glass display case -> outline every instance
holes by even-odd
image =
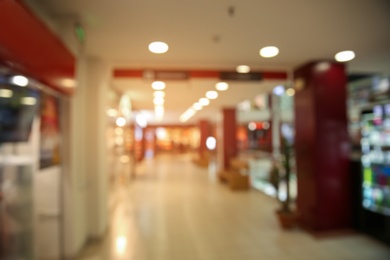
[[[386,104],[378,104],[369,109],[363,110],[361,116],[361,134],[362,136],[361,141],[362,155],[361,159],[363,171],[362,174],[362,205],[365,209],[382,214],[390,216],[390,103]]]
[[[0,159],[0,259],[33,259],[33,200],[32,187],[33,183],[32,178],[33,167],[31,158],[22,156],[1,156]]]

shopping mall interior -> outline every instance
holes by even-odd
[[[298,1],[266,0],[172,1],[90,0],[79,1],[23,0],[0,0],[0,259],[75,260],[125,260],[306,259],[369,259],[390,260],[390,33],[390,2],[386,0]]]

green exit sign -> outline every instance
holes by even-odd
[[[80,42],[80,43],[84,43],[85,41],[85,31],[83,27],[79,24],[76,24],[74,28],[75,34],[77,38]]]

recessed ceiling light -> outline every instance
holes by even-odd
[[[209,91],[206,93],[206,97],[209,99],[216,99],[218,97],[218,93],[215,91]]]
[[[163,97],[156,97],[153,99],[153,103],[156,105],[163,105],[165,101]]]
[[[276,86],[273,90],[273,93],[276,95],[280,96],[284,94],[285,91],[283,86],[279,85],[280,86]]]
[[[202,109],[202,105],[200,103],[196,102],[197,103],[194,103],[192,107],[193,107],[193,109],[197,110],[201,110]]]
[[[28,85],[29,84],[29,80],[26,77],[19,75],[15,76],[14,75],[11,79],[11,83],[19,86],[24,87]]]
[[[155,90],[161,90],[165,89],[166,84],[164,82],[160,81],[156,81],[152,83],[152,88]]]
[[[279,52],[279,49],[277,47],[273,46],[268,46],[263,48],[262,48],[259,53],[262,57],[267,58],[269,58],[277,56]]]
[[[148,123],[146,117],[142,114],[137,114],[135,118],[136,123],[143,128],[145,128],[146,127]]]
[[[163,42],[153,42],[149,44],[149,49],[152,53],[161,54],[167,52],[169,48],[167,44]]]
[[[160,90],[161,91],[156,91],[153,93],[154,97],[165,97],[165,92]]]
[[[126,125],[126,119],[122,117],[120,117],[116,119],[116,122],[117,126],[122,127],[125,125]]]
[[[21,104],[28,105],[35,105],[37,102],[36,98],[32,97],[25,97],[21,98]]]
[[[205,98],[201,98],[200,100],[199,98],[199,102],[202,106],[206,106],[210,104],[210,103],[209,99]]]
[[[286,94],[289,96],[294,96],[295,94],[295,90],[292,88],[290,88],[286,90]]]
[[[8,98],[12,97],[13,93],[13,91],[8,89],[0,89],[0,97],[3,98]]]
[[[229,87],[229,85],[225,82],[218,82],[216,85],[216,89],[220,91],[224,91],[228,89]]]
[[[161,121],[163,119],[164,115],[164,106],[160,105],[156,105],[155,108],[155,116],[157,121]]]
[[[184,122],[188,121],[191,117],[195,115],[196,111],[192,108],[190,108],[186,110],[180,117],[180,121],[184,123]]]
[[[250,71],[250,67],[246,65],[239,65],[238,67],[237,65],[236,72],[239,73],[249,73]]]
[[[350,50],[345,50],[347,51],[343,51],[336,54],[335,57],[336,61],[341,62],[346,62],[351,60],[355,58],[355,54],[354,52]]]

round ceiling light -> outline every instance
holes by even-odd
[[[122,117],[120,117],[116,119],[116,122],[117,126],[122,127],[125,125],[126,125],[126,119]]]
[[[210,103],[209,99],[205,98],[201,98],[200,100],[199,98],[199,102],[202,106],[206,106],[210,104]]]
[[[163,42],[153,42],[149,44],[149,49],[152,53],[161,54],[167,52],[169,48],[167,44]]]
[[[196,110],[201,110],[202,109],[202,105],[199,103],[197,102],[193,104],[192,108]]]
[[[355,58],[355,54],[354,52],[350,50],[345,50],[347,51],[343,51],[336,54],[335,57],[336,61],[341,62],[346,62],[351,60]]]
[[[236,72],[239,73],[249,73],[250,71],[250,67],[246,65],[239,65],[238,67],[237,65]]]
[[[218,93],[215,91],[209,91],[206,93],[206,97],[209,99],[216,99],[218,97]]]
[[[295,90],[292,88],[290,88],[286,90],[286,94],[291,97],[295,95]]]
[[[279,52],[279,49],[277,47],[273,46],[268,46],[263,48],[262,48],[259,53],[262,57],[267,58],[269,58],[277,56]]]
[[[220,91],[224,91],[228,89],[229,87],[229,85],[225,82],[218,82],[216,85],[216,89]]]
[[[159,97],[164,98],[165,96],[165,92],[160,90],[158,91],[156,91],[153,93],[154,97]]]
[[[283,86],[279,85],[279,86],[274,87],[273,92],[275,95],[280,96],[284,94],[285,90]]]
[[[154,97],[153,101],[154,105],[163,105],[165,102],[164,98],[162,97]]]
[[[17,85],[23,87],[27,86],[29,83],[28,77],[27,79],[26,77],[19,75],[11,77],[11,83],[15,85]]]
[[[160,81],[156,81],[152,83],[152,88],[155,90],[161,90],[165,89],[166,84],[164,82]]]

